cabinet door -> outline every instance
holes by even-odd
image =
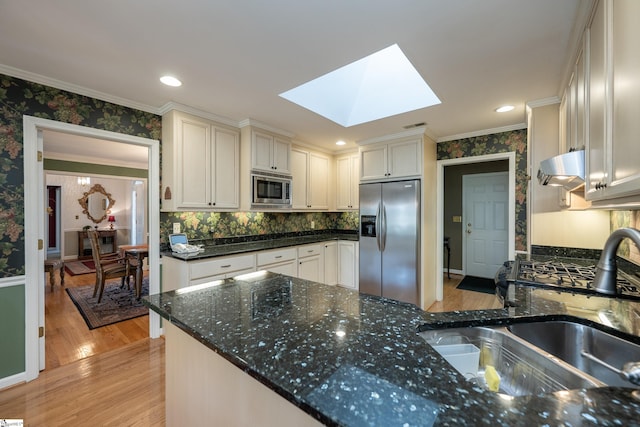
[[[336,285],[338,282],[338,265],[337,242],[334,241],[325,243],[324,248],[324,283],[330,285]]]
[[[274,138],[270,135],[254,131],[252,134],[252,151],[251,155],[252,161],[252,169],[264,170],[269,171],[273,171],[272,164],[272,147]]]
[[[321,272],[323,268],[321,264],[321,255],[309,256],[311,257],[302,258],[298,260],[298,276],[299,278],[316,282],[322,282],[321,276]]]
[[[264,270],[293,277],[296,277],[297,273],[297,269],[296,260],[286,262],[267,265],[260,268],[262,270]]]
[[[351,171],[351,182],[350,186],[351,188],[350,192],[351,196],[350,197],[351,201],[350,205],[352,209],[359,209],[359,191],[360,169],[360,158],[357,154],[350,157]]]
[[[355,242],[345,241],[338,241],[338,284],[348,288],[357,289],[356,274],[356,247]]]
[[[240,162],[239,155],[240,145],[238,133],[228,130],[214,128],[214,167],[213,192],[212,199],[214,208],[239,208],[240,191],[239,190],[239,168]]]
[[[307,167],[308,165],[309,153],[295,149],[291,149],[291,156],[292,188],[292,209],[305,209],[309,208],[309,201],[307,197],[308,183],[308,172]]]
[[[178,193],[174,196],[179,198],[178,207],[183,208],[209,208],[211,200],[211,159],[213,154],[211,148],[210,124],[186,118],[180,118],[180,132],[178,144],[178,156],[179,172],[176,177],[178,184]]]
[[[607,198],[633,195],[640,193],[640,144],[638,140],[640,133],[640,56],[638,52],[638,43],[640,39],[640,28],[637,23],[640,15],[640,3],[636,0],[617,0],[611,2],[612,12],[612,56],[612,125],[611,144],[609,152],[611,169],[608,182],[605,191]]]
[[[386,146],[378,146],[362,148],[360,154],[360,165],[361,169],[360,180],[366,180],[379,179],[387,177],[387,147]]]
[[[421,144],[419,140],[413,140],[404,142],[389,144],[388,152],[389,160],[388,175],[394,177],[401,177],[416,176],[421,174],[422,160],[422,155]]]
[[[586,155],[588,175],[585,180],[585,195],[588,200],[594,200],[602,197],[601,186],[606,181],[605,161],[606,163],[605,149],[608,139],[606,130],[606,95],[607,91],[606,48],[606,1],[600,1],[598,5],[589,29],[589,66],[588,89],[588,149]]]
[[[272,165],[275,171],[279,173],[291,173],[290,164],[291,146],[290,142],[278,138],[274,138],[273,142],[272,153]]]
[[[313,153],[309,153],[309,166],[308,173],[309,178],[308,189],[309,193],[307,197],[309,201],[309,207],[315,209],[328,209],[328,197],[329,165],[329,158]]]
[[[337,209],[351,209],[351,158],[349,157],[338,158],[336,162],[336,170],[337,192],[336,205]]]

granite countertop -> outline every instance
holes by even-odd
[[[203,246],[203,250],[197,253],[187,254],[172,253],[170,250],[162,251],[162,256],[165,256],[188,261],[216,257],[221,256],[234,255],[251,252],[324,242],[332,240],[341,240],[358,241],[359,237],[357,231],[348,231],[330,230],[316,233],[306,234],[293,234],[271,235],[249,236],[243,238],[211,239],[202,242]],[[192,244],[197,244],[201,241],[193,241]]]
[[[145,304],[165,318],[292,403],[327,425],[402,425],[510,426],[553,425],[637,425],[640,414],[640,401],[633,398],[631,388],[598,388],[564,391],[537,396],[511,397],[491,392],[469,382],[449,365],[417,332],[430,329],[503,324],[531,320],[573,320],[592,325],[640,343],[638,319],[631,323],[627,319],[631,313],[640,313],[640,303],[598,296],[573,295],[553,290],[513,286],[510,295],[520,306],[494,310],[427,313],[415,306],[365,294],[339,287],[329,286],[272,273],[260,273],[227,280],[216,286],[186,288],[144,298]],[[612,328],[600,323],[597,312],[605,308],[618,327]],[[579,309],[573,310],[557,300],[568,295]]]

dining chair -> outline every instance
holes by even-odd
[[[93,258],[96,270],[96,280],[93,297],[98,296],[98,303],[100,303],[103,293],[106,280],[114,278],[121,278],[121,287],[125,286],[125,278],[129,285],[130,270],[129,265],[126,259],[115,254],[101,254],[100,250],[99,237],[97,231],[93,230],[87,232],[91,245]]]

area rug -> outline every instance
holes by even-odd
[[[486,293],[491,294],[495,294],[496,290],[496,285],[494,279],[483,278],[472,276],[465,276],[456,288],[461,290],[465,290]]]
[[[98,298],[93,296],[94,285],[65,288],[67,292],[87,324],[90,330],[148,314],[148,308],[135,298],[134,283],[131,284],[131,290],[126,287],[120,289],[121,279],[117,279],[106,282],[101,302],[97,302]],[[142,286],[142,295],[148,295],[148,278],[144,276]]]
[[[93,261],[75,261],[69,262],[65,262],[65,267],[66,273],[72,276],[93,273],[95,273],[95,265]]]

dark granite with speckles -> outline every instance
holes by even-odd
[[[640,424],[640,400],[632,396],[633,389],[617,388],[599,388],[565,391],[544,395],[510,398],[488,391],[467,381],[418,335],[418,331],[434,328],[505,324],[524,321],[571,320],[588,324],[640,343],[640,302],[597,296],[575,295],[546,289],[521,287],[512,288],[511,299],[520,306],[496,310],[426,313],[414,306],[349,290],[270,273],[244,280],[228,279],[221,285],[180,293],[176,291],[145,297],[145,304],[165,318],[292,403],[327,425],[415,426],[422,425],[455,426],[593,426],[628,426]],[[603,326],[596,314],[604,308],[618,328]],[[562,298],[570,298],[571,304],[562,304]],[[572,307],[590,307],[573,311]]]
[[[162,256],[167,256],[184,260],[192,260],[203,259],[221,256],[235,255],[243,253],[288,247],[329,241],[334,240],[341,240],[358,241],[359,237],[357,232],[332,230],[325,230],[320,232],[308,233],[289,233],[281,235],[271,235],[247,236],[235,238],[212,239],[205,241],[190,241],[190,244],[204,244],[203,251],[191,254],[185,254],[173,253],[169,250],[162,252]]]

